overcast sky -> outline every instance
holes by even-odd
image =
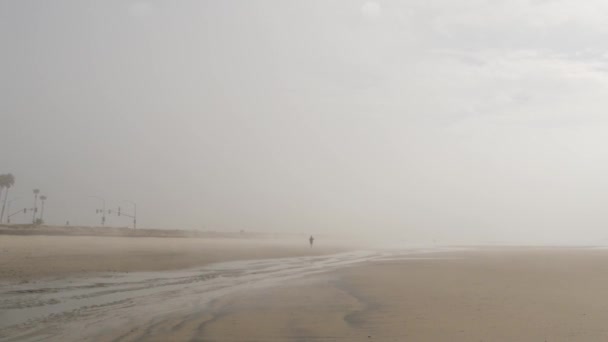
[[[318,233],[335,232],[373,233],[421,241],[461,242],[508,241],[608,241],[608,1],[549,0],[267,1],[47,1],[0,0],[0,173],[13,172],[17,181],[8,198],[19,197],[12,207],[33,206],[33,187],[47,195],[46,222],[53,224],[97,224],[100,218],[93,213],[99,201],[86,196],[104,196],[108,207],[127,206],[123,199],[137,201],[142,227]],[[110,217],[107,223],[121,227],[130,223],[125,218]]]

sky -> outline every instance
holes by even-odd
[[[0,173],[13,172],[17,181],[8,198],[17,198],[11,209],[33,206],[33,188],[48,196],[44,220],[50,224],[96,225],[101,218],[94,213],[102,201],[88,196],[104,197],[107,208],[131,210],[126,200],[137,202],[139,227],[298,233],[335,233],[380,235],[418,242],[471,243],[553,243],[608,242],[608,3],[604,1],[545,0],[267,1],[50,1],[4,0],[0,6]],[[108,225],[128,226],[128,218],[111,216]],[[17,214],[12,221],[29,219]]]

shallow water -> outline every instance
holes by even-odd
[[[114,274],[102,274],[92,277],[79,277],[25,284],[1,284],[0,289],[0,339],[8,341],[17,340],[35,341],[40,340],[79,340],[101,334],[110,329],[132,325],[142,326],[174,314],[187,315],[204,312],[212,301],[227,294],[280,284],[286,281],[306,277],[344,267],[371,261],[386,261],[435,257],[424,254],[451,251],[455,249],[436,248],[432,249],[387,250],[367,250],[323,256],[241,261],[219,263],[196,269],[160,272],[141,272]]]

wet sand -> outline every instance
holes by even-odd
[[[354,251],[330,255],[234,261],[213,264],[199,268],[176,271],[114,273],[100,273],[96,275],[66,277],[57,279],[17,284],[8,284],[0,287],[0,340],[34,340],[73,341],[88,338],[113,341],[126,340],[182,340],[182,336],[190,335],[198,340],[204,321],[215,318],[213,307],[221,299],[289,283],[293,280],[314,279],[318,275],[347,266],[382,257],[382,253],[370,251]]]
[[[586,248],[487,248],[481,249],[408,250],[381,250],[349,252],[326,256],[308,256],[279,259],[225,262],[185,271],[131,273],[67,279],[0,289],[0,340],[22,340],[44,338],[55,341],[89,340],[108,341],[423,341],[608,341],[608,300],[605,295],[608,284],[608,249]]]

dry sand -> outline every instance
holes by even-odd
[[[0,280],[27,281],[50,277],[63,277],[68,275],[104,272],[158,271],[191,268],[224,261],[327,254],[345,250],[348,247],[318,243],[313,249],[309,248],[306,236],[300,240],[288,239],[230,239],[214,238],[210,239],[192,238],[152,238],[69,236],[28,236],[0,235]]]
[[[343,270],[337,274],[321,277],[314,283],[279,287],[238,297],[226,298],[216,304],[214,319],[207,320],[198,339],[206,341],[564,341],[608,341],[608,295],[608,250],[545,249],[535,250],[516,249],[511,250],[453,253],[454,259],[430,259],[376,262]]]

